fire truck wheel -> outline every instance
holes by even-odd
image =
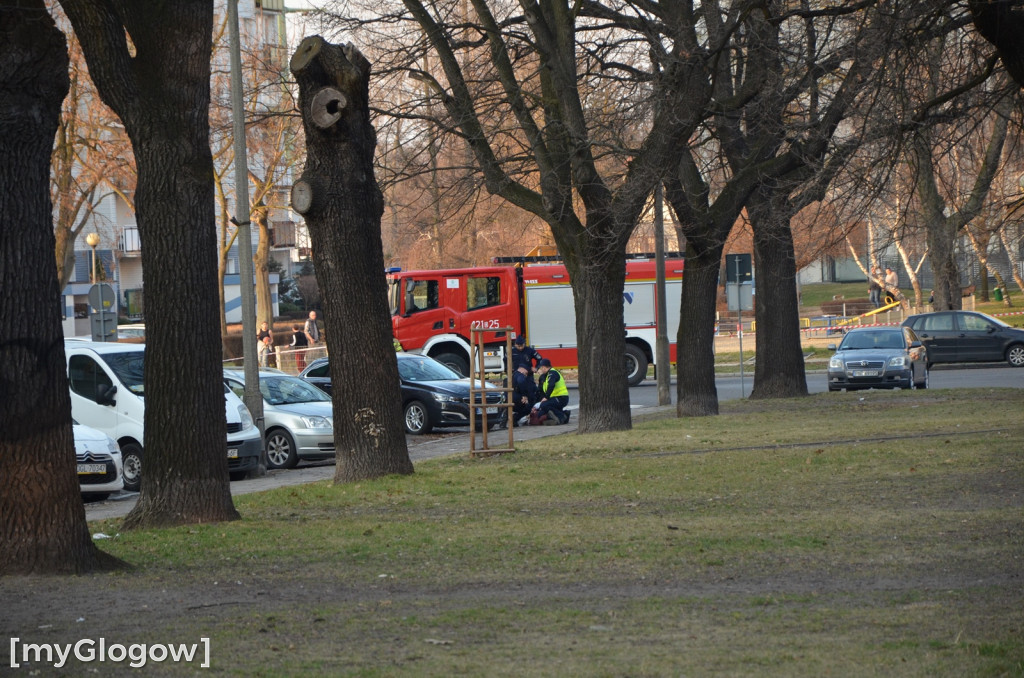
[[[418,400],[413,400],[406,405],[404,411],[404,423],[407,433],[414,435],[424,434],[430,432],[432,428],[432,424],[430,421],[429,412],[424,404]]]
[[[447,366],[464,377],[469,376],[469,366],[467,360],[458,354],[450,353],[442,353],[435,356],[435,360]]]
[[[648,362],[646,356],[642,350],[631,344],[626,344],[625,360],[628,385],[634,386],[640,383],[646,378],[648,367]]]

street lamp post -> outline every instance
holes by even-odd
[[[86,242],[92,249],[90,276],[90,283],[95,284],[97,279],[96,272],[96,249],[100,242],[100,236],[95,231],[86,235]]]

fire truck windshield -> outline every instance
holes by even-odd
[[[396,279],[389,279],[388,284],[389,288],[388,293],[390,312],[392,316],[399,314],[401,294],[401,281]]]

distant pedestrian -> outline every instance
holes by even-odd
[[[306,365],[305,355],[308,345],[307,332],[300,326],[296,324],[292,326],[292,339],[289,348],[293,350],[296,362],[296,371],[300,372],[305,369]]]
[[[268,367],[269,355],[272,349],[272,340],[269,335],[265,335],[260,341],[258,345],[258,355],[259,365],[262,367]]]
[[[881,305],[881,294],[882,290],[880,281],[881,279],[881,271],[878,267],[874,267],[869,276],[869,284],[868,288],[870,301],[875,309],[879,308]]]
[[[309,346],[316,346],[320,341],[320,331],[317,322],[317,311],[310,311],[308,318],[305,322],[304,331]]]
[[[884,280],[886,291],[892,294],[893,298],[896,298],[899,287],[899,281],[898,274],[891,268],[887,267],[885,270],[885,276]]]

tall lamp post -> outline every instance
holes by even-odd
[[[92,249],[90,276],[90,282],[95,285],[96,282],[96,249],[100,242],[100,237],[98,233],[93,232],[86,235],[86,242]]]

